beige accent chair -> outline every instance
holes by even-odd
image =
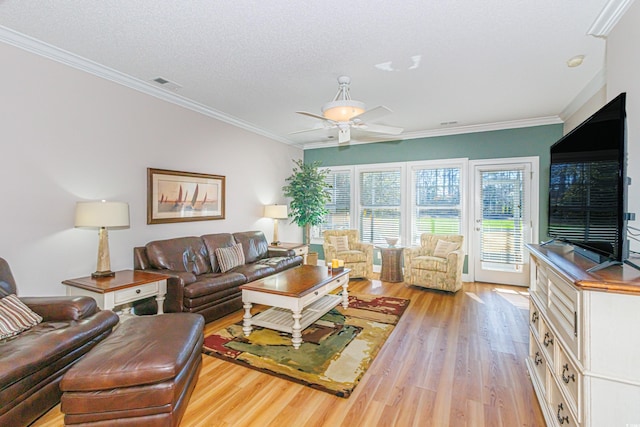
[[[329,262],[333,259],[339,259],[344,260],[345,268],[351,269],[350,278],[369,278],[372,276],[373,256],[373,245],[365,243],[359,241],[358,230],[327,230],[323,232],[324,240],[323,246],[325,261]],[[336,239],[342,239],[346,236],[348,245],[347,250],[338,243],[344,243],[344,241],[336,243]]]
[[[463,249],[464,237],[460,235],[439,235],[426,233],[421,235],[421,247],[406,248],[404,252],[405,274],[405,283],[422,287],[452,292],[458,291],[462,286],[462,273],[465,256]]]

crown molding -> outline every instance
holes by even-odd
[[[157,87],[150,83],[118,71],[41,41],[0,25],[0,41],[35,54],[108,80],[162,100],[235,126],[256,134],[287,144],[292,144],[292,141],[266,131],[236,117],[221,112],[176,94]]]
[[[233,116],[221,112],[176,94],[157,87],[148,82],[139,79],[100,64],[0,25],[0,41],[30,52],[116,83],[157,98],[235,126],[256,134],[293,146],[301,146],[293,141],[271,133]],[[376,139],[372,141],[350,141],[351,145],[424,138],[478,132],[482,132],[563,123],[557,115],[547,117],[454,127],[407,133],[387,139]],[[337,142],[304,144],[304,149],[338,146]]]
[[[405,140],[436,137],[470,133],[475,133],[520,128],[531,127],[563,123],[563,120],[558,116],[545,116],[545,117],[517,120],[462,126],[450,127],[443,129],[437,129],[415,132],[408,132],[392,138],[384,139],[377,139],[374,141],[357,141],[353,140],[348,144],[352,145]],[[304,145],[303,149],[325,148],[338,146],[338,142],[318,142]]]
[[[610,0],[604,7],[591,26],[588,30],[587,34],[595,37],[606,38],[617,23],[633,3],[634,0]]]

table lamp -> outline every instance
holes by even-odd
[[[278,234],[278,219],[284,219],[288,218],[288,213],[286,205],[279,205],[276,204],[272,205],[268,205],[264,206],[264,216],[270,218],[274,219],[274,229],[273,240],[272,245],[275,246],[279,245]]]
[[[110,270],[110,259],[107,228],[116,229],[129,228],[129,207],[127,203],[123,202],[108,202],[103,200],[101,201],[77,202],[75,214],[75,227],[99,228],[99,241],[97,263],[97,270],[90,276],[94,278],[114,276],[116,274]]]

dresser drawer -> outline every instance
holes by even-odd
[[[120,290],[114,292],[114,301],[115,305],[122,304],[138,300],[145,297],[150,296],[157,295],[159,288],[159,282],[153,282]]]
[[[533,300],[530,300],[530,307],[529,320],[530,328],[536,340],[539,340],[540,334],[540,323],[541,325],[540,311],[536,304],[535,304]]]
[[[550,383],[549,403],[554,415],[554,420],[557,426],[566,427],[564,426],[572,427],[579,426],[575,416],[564,397],[560,392],[555,382],[553,379]]]
[[[540,347],[540,344],[532,334],[530,334],[530,354],[529,356],[533,365],[535,369],[535,375],[537,376],[538,382],[546,393],[547,362],[544,356]]]
[[[553,332],[549,327],[544,318],[540,318],[541,325],[540,326],[540,335],[539,337],[540,349],[546,354],[547,360],[553,363],[555,351],[556,344],[556,340],[555,336]]]
[[[578,329],[579,309],[579,291],[571,284],[552,271],[548,271],[549,283],[550,283],[549,294],[549,304],[548,315],[551,322],[555,325],[557,332],[570,350],[574,354],[578,360],[581,360]]]
[[[581,420],[581,406],[578,399],[580,390],[582,386],[583,379],[578,370],[567,355],[563,348],[560,345],[557,350],[558,362],[556,366],[556,376],[559,380],[560,387],[564,392],[567,402],[573,411],[578,416],[578,420]]]

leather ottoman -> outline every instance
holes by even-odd
[[[135,426],[175,426],[179,424],[197,380],[201,365],[204,320],[201,315],[186,313],[173,313],[155,316],[135,317],[125,321],[107,338],[100,343],[66,373],[59,386],[62,391],[61,409],[64,414],[65,425],[110,426],[118,425]]]

